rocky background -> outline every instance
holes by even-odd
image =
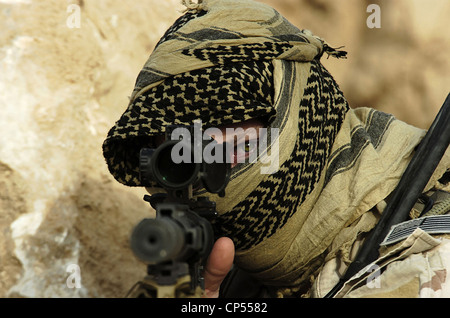
[[[143,218],[153,214],[142,198],[144,191],[119,185],[109,174],[101,152],[101,146],[108,130],[124,111],[136,77],[156,42],[179,15],[183,8],[177,0],[0,0],[0,297],[122,297],[133,284],[145,274],[145,267],[135,260],[128,247],[128,240],[132,227]],[[273,6],[300,28],[310,29],[334,46],[344,46],[349,53],[348,60],[323,60],[324,64],[334,75],[353,107],[368,106],[392,113],[408,123],[425,128],[429,126],[449,91],[450,79],[448,18],[450,14],[450,2],[446,0],[395,0],[263,0]],[[381,28],[369,28],[367,6],[377,3],[381,10]]]

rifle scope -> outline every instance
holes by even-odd
[[[145,148],[141,149],[140,156],[140,177],[141,183],[145,186],[155,186],[155,183],[166,190],[179,190],[186,189],[190,184],[195,188],[200,188],[201,184],[207,192],[214,193],[223,194],[229,180],[230,174],[230,163],[227,163],[226,143],[218,144],[214,139],[202,141],[201,145],[197,146],[192,143],[188,143],[182,140],[167,140],[155,149]],[[195,152],[203,154],[207,153],[204,148],[209,150],[214,160],[206,160],[202,155],[202,160],[195,161],[196,156]],[[181,160],[178,150],[182,148],[187,153]]]
[[[197,177],[201,167],[200,163],[194,163],[192,155],[190,162],[186,162],[174,163],[172,156],[173,147],[181,141],[169,140],[156,149],[154,150],[144,148],[141,152],[141,180],[153,180],[165,188],[175,189],[182,189],[197,181]]]

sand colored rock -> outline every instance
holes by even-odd
[[[1,25],[0,52],[0,132],[2,136],[0,149],[0,296],[23,297],[121,297],[145,272],[145,267],[136,261],[128,247],[128,239],[132,228],[141,218],[152,215],[152,211],[142,199],[143,190],[130,189],[117,183],[108,172],[102,155],[101,146],[108,130],[123,111],[133,87],[136,76],[156,41],[179,14],[173,7],[174,2],[136,1],[130,7],[119,1],[91,1],[73,2],[80,11],[80,27],[70,28],[68,22],[74,11],[68,11],[68,1],[42,1],[0,2]],[[66,283],[72,272],[67,270],[72,263],[80,266],[81,288],[68,288]]]

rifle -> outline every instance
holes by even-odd
[[[330,298],[335,296],[348,280],[379,257],[379,248],[381,243],[388,233],[392,226],[407,220],[410,211],[420,196],[448,147],[450,142],[450,94],[449,94],[427,133],[419,145],[413,157],[393,193],[380,219],[375,227],[370,233],[363,245],[358,252],[354,261],[350,264],[345,273],[334,288],[324,298]]]
[[[229,181],[231,166],[225,155],[226,144],[218,145],[213,139],[198,141],[190,139],[194,132],[192,127],[169,126],[166,131],[166,141],[155,149],[143,148],[140,152],[140,175],[141,183],[146,186],[155,184],[164,189],[167,193],[143,197],[156,211],[156,219],[144,219],[135,227],[131,236],[131,248],[137,258],[147,265],[147,276],[130,290],[127,297],[134,298],[142,297],[149,298],[179,298],[202,297],[204,290],[204,281],[202,274],[204,264],[211,251],[215,239],[213,227],[210,222],[217,216],[216,203],[205,197],[193,198],[193,190],[197,188],[204,188],[208,192],[217,194],[221,197],[225,196],[225,189]],[[210,150],[212,145],[212,150],[221,148],[224,160],[217,162],[206,161],[204,157],[199,161],[195,155],[195,151],[203,151],[208,145]],[[188,152],[188,160],[182,161],[176,158],[177,152],[173,149],[180,149],[180,144],[183,150]],[[172,139],[173,133],[178,128],[186,129],[186,135],[181,140],[176,138]]]

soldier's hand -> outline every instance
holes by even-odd
[[[206,298],[217,298],[219,295],[220,286],[222,282],[230,270],[233,264],[235,251],[234,245],[231,239],[224,237],[218,239],[214,245],[207,262],[204,274]]]

